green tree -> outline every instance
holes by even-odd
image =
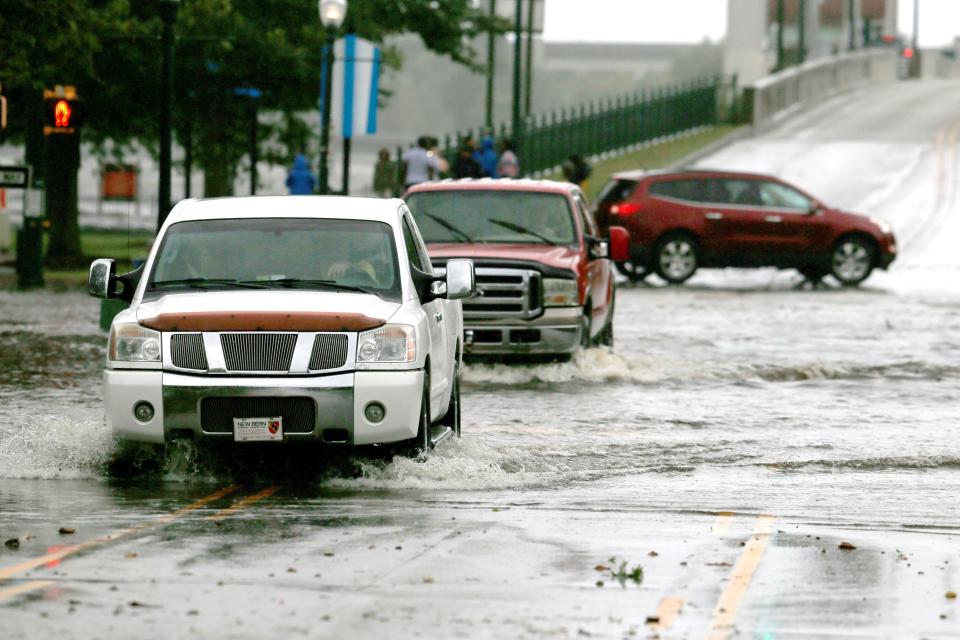
[[[278,115],[261,125],[260,138],[278,140],[287,148],[265,158],[286,162],[312,135],[297,114],[316,109],[323,34],[314,0],[183,0],[180,6],[177,29],[174,123],[179,143],[184,144],[190,131],[195,160],[205,175],[205,195],[230,195],[237,168],[248,149],[248,99],[234,95],[237,88],[257,87],[263,94],[258,108]],[[28,162],[42,165],[42,90],[57,84],[75,84],[88,112],[82,138],[103,154],[121,155],[126,145],[137,141],[155,152],[157,143],[161,26],[157,1],[123,0],[0,0],[0,80],[11,103],[11,139],[26,142]],[[393,34],[417,32],[429,49],[469,66],[475,65],[471,37],[490,29],[503,32],[506,25],[501,21],[490,22],[484,11],[473,8],[470,0],[352,0],[345,29],[379,43]],[[386,63],[398,69],[402,62],[388,47]],[[65,243],[79,254],[79,238]]]

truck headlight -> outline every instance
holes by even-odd
[[[417,355],[415,330],[413,326],[397,324],[389,324],[379,328],[361,333],[358,338],[357,351],[357,364],[386,363],[408,363],[416,361]]]
[[[543,281],[543,306],[548,307],[579,306],[578,285],[576,280],[553,278],[545,278]]]
[[[134,362],[159,362],[161,358],[161,336],[160,332],[145,328],[135,323],[122,323],[113,325],[110,335],[108,353],[108,358],[113,361]]]

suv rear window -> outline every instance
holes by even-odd
[[[598,196],[598,203],[602,205],[613,204],[628,200],[635,192],[638,182],[630,179],[614,179],[606,184]]]
[[[649,188],[649,195],[656,197],[665,197],[690,201],[699,201],[703,199],[703,183],[701,180],[686,179],[682,180],[674,180],[654,182]]]

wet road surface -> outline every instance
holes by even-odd
[[[877,273],[860,289],[804,288],[793,271],[704,271],[683,287],[623,287],[618,295],[615,351],[591,350],[573,363],[535,366],[471,365],[466,372],[463,439],[445,443],[425,461],[386,460],[372,451],[323,456],[320,465],[268,455],[220,455],[178,445],[160,465],[117,453],[103,425],[99,380],[104,336],[96,329],[97,303],[79,294],[0,293],[0,537],[19,540],[19,548],[0,547],[0,637],[379,637],[960,638],[960,604],[947,594],[960,590],[960,430],[960,300],[957,203],[959,86],[928,83],[851,95],[833,103],[827,130],[808,119],[726,149],[704,164],[771,171],[798,182],[827,201],[890,219],[904,252],[889,273]],[[911,95],[926,114],[908,126],[894,116]]]

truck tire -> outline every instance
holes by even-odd
[[[458,363],[454,369],[450,402],[446,414],[438,423],[451,429],[458,439],[461,434],[461,414],[460,391],[460,368]]]
[[[594,345],[594,341],[591,336],[592,330],[592,317],[591,312],[592,308],[592,304],[589,300],[584,308],[581,321],[582,330],[580,344],[581,349],[584,350],[589,348]]]
[[[607,321],[603,329],[597,339],[597,344],[612,349],[614,346],[614,326],[615,304],[615,296],[611,304]]]
[[[431,424],[430,413],[430,393],[429,374],[425,374],[423,392],[421,402],[421,408],[418,423],[418,429],[417,434],[414,438],[404,441],[398,442],[398,454],[408,457],[415,457],[427,454],[431,448],[430,431]]]

